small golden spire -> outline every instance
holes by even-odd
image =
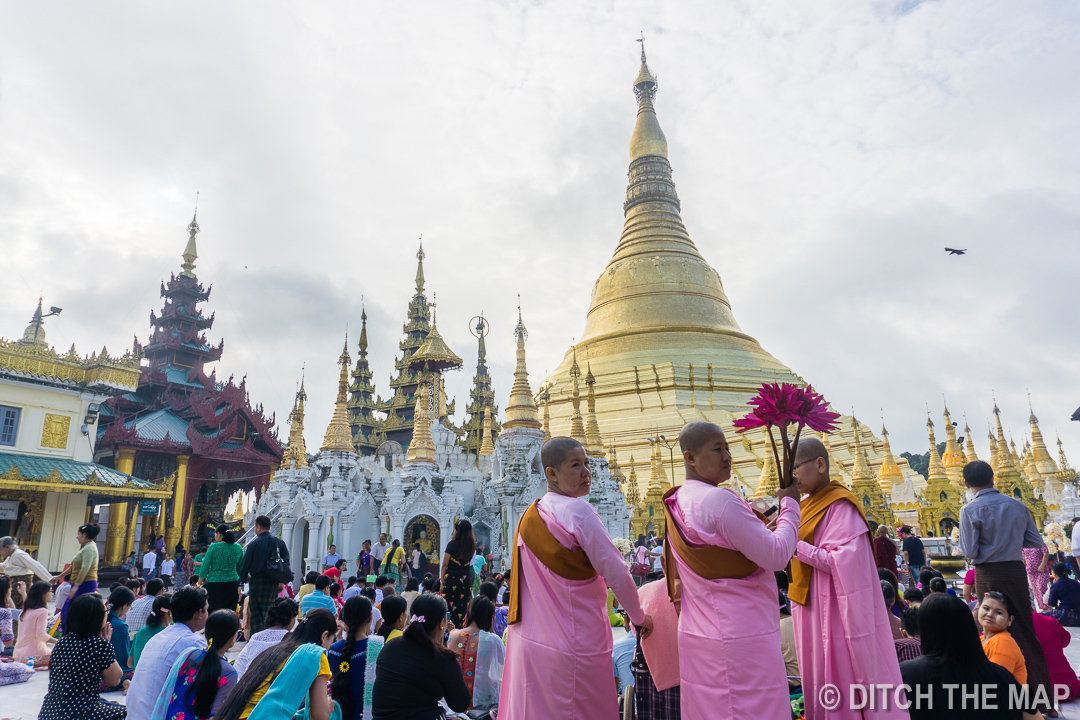
[[[544,408],[542,429],[544,433],[543,439],[545,442],[551,438],[550,427],[550,385],[545,385],[540,396]]]
[[[302,376],[302,380],[294,400],[294,407],[289,417],[290,431],[288,444],[284,451],[280,467],[289,468],[294,466],[298,469],[308,465],[306,446],[303,434],[304,430],[305,401],[307,397]]]
[[[576,355],[576,344],[573,348],[573,362],[570,371],[573,387],[572,403],[573,411],[571,422],[571,428],[570,437],[587,447],[588,443],[586,436],[583,419],[580,410],[580,395],[579,380],[581,375],[580,368],[577,362]]]
[[[1059,452],[1058,463],[1060,471],[1060,477],[1063,482],[1071,482],[1077,480],[1077,472],[1069,465],[1060,436],[1058,435],[1056,441]]]
[[[979,459],[974,446],[972,433],[965,418],[965,425],[964,429],[965,435],[965,459],[968,463],[973,462]]]
[[[930,448],[929,466],[928,475],[928,483],[932,480],[943,480],[949,483],[949,479],[937,447],[933,421],[928,417],[927,423]]]
[[[43,299],[39,295],[39,301],[29,324],[25,330],[22,339],[17,343],[22,346],[32,346],[44,348],[48,347],[44,328],[43,317]]]
[[[347,348],[347,332],[343,351],[338,361],[340,365],[339,386],[334,412],[323,441],[322,451],[345,452],[353,452],[352,438],[348,422],[347,401],[348,376],[350,357]]]
[[[587,364],[587,373],[586,378],[588,419],[586,429],[586,446],[587,454],[594,457],[602,457],[605,453],[596,415],[596,406],[595,389],[596,381],[591,371],[591,364]]]
[[[633,454],[631,452],[630,459],[630,472],[627,481],[627,487],[626,498],[628,506],[635,507],[639,505],[641,499]]]
[[[829,467],[830,481],[837,482],[850,489],[851,485],[844,478],[839,460],[834,453],[830,436],[826,433],[822,433],[821,438],[829,456]]]
[[[944,410],[945,427],[947,439],[945,452],[942,457],[942,461],[951,484],[958,492],[963,493],[965,489],[963,478],[963,467],[965,463],[963,453],[960,447],[947,405],[945,405]]]
[[[1050,454],[1038,424],[1038,420],[1034,413],[1032,408],[1029,415],[1031,442],[1031,453],[1033,457],[1033,462],[1041,475],[1052,477],[1059,474],[1060,469]],[[1029,410],[1030,408],[1030,396],[1029,398]]]
[[[660,443],[652,443],[651,474],[649,485],[649,490],[658,489],[665,492],[671,487],[666,474],[664,460],[660,451]]]
[[[904,478],[903,473],[891,450],[887,429],[883,425],[882,429],[883,447],[883,459],[878,474],[878,479],[879,485],[883,492],[891,494],[894,486],[904,482]]]
[[[197,206],[198,196],[197,194],[196,209],[192,219],[187,228],[189,236],[185,249],[182,255],[184,262],[182,265],[182,270],[181,275],[186,277],[195,278],[194,270],[197,257],[196,240],[196,236],[200,230],[197,220]]]
[[[519,320],[515,330],[517,349],[517,360],[513,384],[505,412],[504,429],[510,429],[518,427],[537,429],[541,428],[536,404],[533,399],[528,379],[526,360],[525,342],[528,336],[527,330],[522,320],[520,302],[519,300]],[[548,410],[545,403],[545,417]]]
[[[778,479],[777,470],[771,448],[767,442],[765,445],[765,458],[754,494],[753,498],[775,497],[778,490]]]
[[[852,416],[852,422],[853,434],[855,443],[854,460],[852,470],[852,484],[855,485],[857,481],[863,481],[872,480],[874,475],[869,465],[868,460],[861,442],[859,427],[857,420]]]
[[[488,456],[494,454],[494,446],[491,439],[492,435],[492,427],[490,411],[490,407],[486,406],[484,410],[482,429],[482,438],[479,450],[479,456]]]
[[[415,405],[413,435],[408,448],[407,462],[435,463],[435,450],[434,443],[431,433],[432,419],[431,404],[434,392],[431,378],[429,373],[425,373],[418,385]]]

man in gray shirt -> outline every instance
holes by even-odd
[[[1006,594],[1018,610],[1009,630],[1024,655],[1031,697],[1054,699],[1046,658],[1034,630],[1027,574],[1023,560],[1023,548],[1044,548],[1044,542],[1027,507],[1017,499],[1004,495],[994,488],[994,471],[985,461],[973,461],[963,468],[964,484],[976,493],[974,499],[961,508],[960,523],[960,550],[975,566],[975,598],[980,601],[987,591],[997,591]]]

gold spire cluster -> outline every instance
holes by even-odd
[[[764,454],[765,455],[757,487],[753,495],[754,498],[774,497],[779,489],[777,469],[772,451],[770,447],[766,446]]]
[[[321,450],[336,452],[354,452],[351,433],[348,421],[347,399],[348,379],[349,368],[351,360],[347,348],[347,336],[339,362],[340,366],[339,385],[335,408],[330,424],[328,425]]]
[[[515,332],[517,348],[516,353],[516,366],[514,376],[514,381],[505,411],[503,428],[508,429],[520,427],[524,428],[541,429],[541,424],[538,418],[538,409],[533,399],[529,383],[526,362],[525,342],[528,336],[527,330],[522,320],[521,309],[519,304],[519,317]]]
[[[294,401],[294,406],[289,417],[290,430],[288,446],[285,448],[280,467],[285,468],[294,467],[298,469],[308,465],[306,446],[303,434],[304,428],[305,403],[307,398],[303,378]]]

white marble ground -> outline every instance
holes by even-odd
[[[36,720],[48,686],[48,671],[39,671],[26,683],[0,687],[0,720]],[[1080,628],[1069,628],[1074,640],[1065,650],[1066,657],[1075,669],[1080,670]],[[1080,720],[1080,699],[1061,705],[1061,717],[1067,720]],[[103,698],[124,704],[125,699],[121,692],[101,694]],[[242,648],[242,643],[227,654],[233,660]]]

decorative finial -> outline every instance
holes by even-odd
[[[642,30],[641,35],[639,39],[635,40],[641,44],[641,62],[646,64],[646,56],[644,42],[644,35]]]
[[[187,227],[189,236],[187,244],[182,255],[183,260],[181,276],[194,278],[195,259],[197,259],[196,236],[200,231],[197,221],[197,214],[198,194],[197,192],[196,207],[192,220]]]

